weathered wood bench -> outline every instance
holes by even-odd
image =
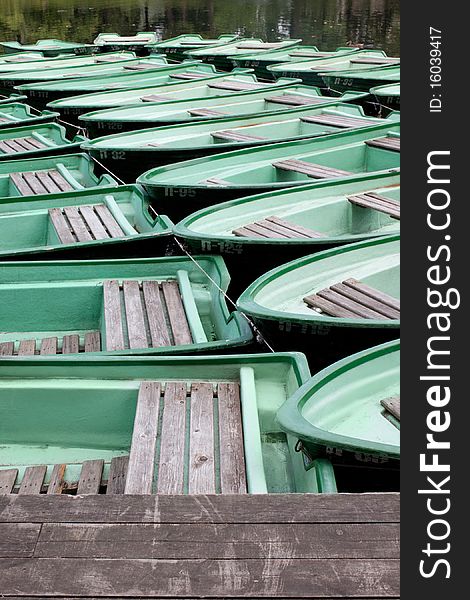
[[[374,123],[369,120],[361,118],[327,114],[322,114],[318,115],[301,117],[301,121],[308,123],[321,124],[341,128],[351,128],[369,126]]]
[[[304,57],[316,59],[317,58],[329,58],[331,57],[331,53],[316,52],[300,51],[293,51],[288,53],[289,56],[300,57]]]
[[[399,64],[400,59],[396,58],[386,57],[370,57],[358,56],[360,57],[351,58],[350,61],[351,64],[363,64],[378,65],[382,65]]]
[[[384,413],[387,418],[387,413],[391,415],[397,420],[400,421],[400,396],[396,395],[398,396],[393,396],[389,398],[383,399],[381,400],[381,404],[385,409]]]
[[[189,72],[185,73],[179,73],[171,74],[170,77],[171,79],[190,80],[194,80],[207,78],[207,73],[196,73]]]
[[[145,71],[153,69],[158,68],[158,65],[150,64],[134,63],[136,64],[127,64],[122,67],[126,70],[137,71]]]
[[[233,130],[226,130],[222,131],[211,132],[211,136],[214,138],[230,141],[240,142],[244,142],[261,141],[267,139],[267,138],[247,134],[241,131]]]
[[[308,105],[323,104],[332,101],[328,97],[327,99],[319,97],[308,97],[300,95],[286,93],[282,95],[278,96],[273,96],[264,100],[271,103],[288,105],[297,106]]]
[[[262,88],[267,86],[265,84],[257,83],[253,83],[238,81],[224,81],[220,82],[215,82],[206,84],[211,88],[233,91],[242,91],[258,89]]]
[[[273,49],[278,48],[283,46],[279,43],[263,43],[243,42],[239,43],[241,44],[237,44],[236,48],[239,49],[251,49],[256,50],[263,49]]]
[[[124,281],[121,285],[115,280],[108,280],[103,282],[106,350],[111,351],[177,345],[191,344],[193,340],[187,316],[177,281],[165,281],[161,282],[153,281]],[[126,315],[124,320],[121,315]]]
[[[49,216],[59,239],[62,244],[71,244],[95,240],[115,238],[120,238],[126,235],[116,220],[107,206],[103,204],[83,206],[76,207],[76,206],[48,209]]]
[[[191,116],[200,117],[198,116],[205,117],[224,116],[228,114],[224,112],[216,110],[210,109],[206,109],[202,108],[200,109],[191,109],[187,111]]]
[[[387,137],[378,138],[370,140],[366,140],[366,144],[371,147],[375,147],[384,149],[394,151],[400,152],[400,138],[396,137],[386,136]]]
[[[168,96],[153,94],[148,94],[150,95],[142,96],[140,99],[141,101],[146,102],[168,102],[172,100]]]
[[[159,382],[143,382],[139,391],[125,489],[125,494],[150,494],[154,485],[156,494],[210,494],[219,493],[234,494],[247,493],[240,398],[238,383],[219,383],[215,386],[207,382],[193,382],[188,393],[187,382],[166,382],[164,391]],[[156,453],[159,422],[161,426],[159,437],[159,452]]]
[[[304,298],[304,302],[310,307],[327,315],[340,318],[390,319],[388,320],[400,319],[400,301],[355,279],[348,279],[340,283],[336,284]]]
[[[304,161],[295,159],[288,159],[272,163],[272,166],[278,169],[295,172],[307,175],[312,178],[317,179],[332,178],[351,175],[351,172]]]
[[[347,197],[348,201],[355,205],[365,208],[372,209],[386,214],[395,219],[400,220],[400,203],[396,201],[374,193],[370,192],[369,193],[361,194]]]
[[[45,144],[32,137],[24,137],[20,138],[10,139],[0,141],[0,150],[5,154],[14,154],[20,152],[30,151],[39,149],[46,148]]]
[[[67,354],[83,352],[98,352],[101,348],[101,338],[99,330],[85,333],[83,346],[80,345],[80,336],[76,334],[65,335],[62,339],[62,349],[59,351],[58,337],[51,337],[40,339],[40,348],[38,349],[39,344],[36,339],[24,340],[19,341],[17,351],[15,351],[15,342],[11,341],[4,342],[0,342],[0,356],[31,356],[37,354],[44,355]]]
[[[232,233],[240,237],[269,238],[281,238],[292,239],[296,238],[305,239],[312,239],[324,237],[324,234],[289,222],[281,219],[275,216],[269,216],[264,219],[233,230]]]
[[[82,465],[80,477],[78,482],[68,483],[63,480],[67,464],[56,464],[53,468],[49,483],[44,482],[47,470],[46,465],[31,466],[26,468],[20,486],[15,486],[18,473],[18,469],[10,469],[0,470],[0,495],[15,493],[23,495],[76,493],[78,495],[98,494],[105,490],[106,494],[123,494],[129,460],[129,456],[119,456],[111,460],[108,479],[104,481],[103,476],[104,461],[100,459],[85,461]]]
[[[126,59],[125,58],[124,56],[119,56],[115,55],[107,56],[106,57],[105,55],[94,58],[94,62],[97,63],[105,63],[120,62]]]
[[[52,169],[43,171],[27,172],[11,173],[10,178],[13,183],[22,196],[71,191],[75,188],[66,180],[58,170]]]

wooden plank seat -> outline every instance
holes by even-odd
[[[274,49],[279,47],[282,45],[279,43],[260,43],[246,42],[242,42],[238,44],[237,44],[236,48],[239,49],[250,49],[257,50]]]
[[[125,494],[149,494],[153,492],[160,494],[239,494],[247,492],[239,383],[221,383],[172,381],[164,384],[149,381],[141,383],[138,398],[125,489]],[[157,433],[159,429],[158,450],[157,454]]]
[[[219,178],[213,177],[212,178],[208,178],[208,179],[202,182],[206,184],[212,186],[224,187],[231,184],[227,181]]]
[[[8,139],[0,141],[0,150],[5,154],[14,154],[19,152],[23,152],[36,150],[46,148],[45,144],[32,137],[21,137],[23,138]]]
[[[207,73],[196,73],[188,72],[186,73],[175,73],[170,75],[170,78],[173,79],[188,80],[192,80],[203,79],[207,77]]]
[[[218,89],[233,91],[242,91],[258,89],[266,86],[265,84],[244,82],[240,81],[223,81],[219,82],[208,83],[208,87]]]
[[[300,57],[304,57],[316,59],[317,58],[327,58],[331,57],[331,53],[316,52],[302,51],[293,51],[288,53],[289,56]]]
[[[341,128],[348,128],[365,126],[369,126],[372,124],[370,120],[354,117],[350,117],[328,114],[322,114],[318,115],[301,117],[301,121],[309,123],[320,124]]]
[[[304,302],[311,308],[330,316],[341,318],[389,319],[400,319],[400,301],[355,279],[348,279],[340,283],[336,284],[304,298]]]
[[[154,94],[148,94],[150,95],[143,96],[139,99],[144,102],[168,102],[172,99],[167,96]]]
[[[83,345],[80,344],[80,336],[77,334],[71,334],[63,336],[61,349],[59,346],[59,341],[58,337],[50,337],[39,340],[33,339],[19,341],[17,350],[15,350],[15,342],[11,341],[4,342],[0,342],[0,356],[17,356],[46,355],[67,354],[83,352],[99,352],[101,349],[101,336],[99,331],[93,331],[85,334],[84,338]]]
[[[293,159],[284,160],[272,163],[272,166],[278,169],[295,172],[307,175],[312,178],[317,179],[323,179],[332,178],[350,175],[353,174],[351,172],[316,164],[301,160]]]
[[[275,216],[269,216],[264,219],[250,224],[245,225],[232,231],[236,236],[243,237],[267,238],[306,239],[312,239],[324,237],[324,234],[289,222],[281,219]]]
[[[98,205],[80,206],[76,206],[48,209],[49,217],[53,225],[59,239],[62,244],[70,244],[95,240],[126,237],[126,235],[112,214],[108,207],[104,204],[96,204]]]
[[[55,169],[41,171],[29,172],[11,173],[10,178],[13,183],[22,196],[62,192],[73,191],[73,187],[63,176],[59,171]]]
[[[365,208],[372,209],[386,214],[395,219],[400,220],[400,203],[396,201],[374,193],[370,192],[369,193],[361,194],[347,197],[348,201],[355,205]]]
[[[126,70],[137,71],[144,71],[153,69],[158,68],[156,65],[148,64],[136,63],[134,64],[127,64],[122,67]]]
[[[295,106],[323,104],[328,102],[332,102],[330,98],[313,97],[309,97],[296,94],[289,94],[288,93],[278,96],[273,96],[269,98],[266,98],[266,102]]]
[[[396,137],[386,136],[386,137],[371,139],[373,140],[366,140],[366,144],[371,147],[375,147],[388,150],[400,152],[400,138]]]
[[[400,396],[396,395],[398,396],[393,396],[389,398],[383,399],[381,401],[381,405],[385,408],[385,413],[389,413],[396,419],[400,422]]]
[[[191,344],[193,339],[177,281],[125,281],[121,284],[114,280],[106,280],[103,284],[105,335],[105,346],[107,351],[114,351],[128,349],[137,349],[175,345]]]
[[[221,111],[210,109],[206,109],[202,108],[200,109],[191,109],[186,112],[192,116],[198,117],[200,116],[204,117],[223,116],[229,114]]]
[[[8,469],[0,470],[0,496],[15,493],[20,495],[55,494],[67,494],[86,495],[103,493],[110,494],[123,494],[127,472],[127,467],[129,460],[129,456],[118,456],[111,459],[108,478],[103,478],[104,461],[99,459],[83,461],[79,479],[73,482],[65,482],[64,477],[67,464],[55,464],[46,484],[45,480],[47,471],[46,465],[39,465],[26,467],[22,482],[17,484],[18,469]]]
[[[397,58],[385,57],[370,57],[361,56],[350,59],[350,64],[361,64],[380,65],[384,65],[397,64],[401,61]]]
[[[259,136],[250,135],[245,133],[240,130],[226,130],[222,131],[211,132],[211,136],[216,139],[220,139],[229,141],[240,142],[244,142],[261,141],[267,139]]]
[[[113,55],[115,56],[101,56],[97,57],[94,59],[94,63],[106,63],[119,62],[123,60],[124,60],[123,56],[119,56]]]

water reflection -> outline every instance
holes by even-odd
[[[302,38],[305,44],[315,44],[325,49],[332,49],[348,41],[370,43],[385,50],[392,55],[399,55],[400,17],[400,0],[0,0],[0,40],[17,39],[22,42],[30,42],[38,38],[54,37],[85,42],[92,40],[99,32],[108,31],[129,35],[137,30],[157,30],[164,38],[184,32],[195,32],[213,36],[223,33],[236,32],[249,36],[260,37],[270,40],[285,37]]]

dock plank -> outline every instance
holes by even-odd
[[[129,460],[129,455],[114,457],[111,461],[106,494],[123,494],[125,489],[126,479]]]
[[[2,469],[0,472],[0,496],[5,495],[11,493],[17,477],[18,473],[18,469]]]
[[[32,524],[28,523],[22,524],[14,524],[4,523],[0,525],[0,558],[27,558],[32,557],[38,540],[41,529],[41,524]]]
[[[65,486],[64,477],[65,472],[66,468],[66,464],[57,464],[54,465],[47,491],[47,494],[61,494]]]
[[[89,460],[84,462],[82,466],[80,478],[78,483],[77,494],[98,494],[101,483],[101,478],[104,465],[104,460],[97,459],[99,460]]]
[[[48,338],[43,338],[41,342],[40,355],[54,355],[57,353],[58,339],[57,337],[50,337]]]
[[[26,467],[24,475],[19,489],[18,494],[23,495],[28,495],[39,494],[41,490],[46,472],[47,468],[45,465]]]

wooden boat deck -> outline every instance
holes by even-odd
[[[130,495],[13,495],[0,496],[0,571],[2,575],[1,595],[11,598],[56,597],[71,600],[82,598],[297,598],[327,599],[332,598],[399,598],[399,494],[269,495],[195,495],[191,496],[153,495],[140,496]]]
[[[124,237],[126,235],[106,205],[101,204],[87,206],[58,208],[49,209],[49,217],[61,243],[66,244],[95,240]]]
[[[50,170],[31,172],[10,173],[10,178],[13,184],[15,185],[21,196],[25,196],[61,192],[72,191],[73,187],[63,176],[57,169],[51,169]]]
[[[308,239],[324,237],[324,234],[289,222],[272,215],[254,223],[250,223],[233,230],[234,234],[239,237],[270,238],[279,239],[277,238],[292,239]]]
[[[0,152],[7,154],[12,154],[35,150],[46,148],[46,145],[33,137],[20,137],[22,138],[8,139],[0,141]]]

